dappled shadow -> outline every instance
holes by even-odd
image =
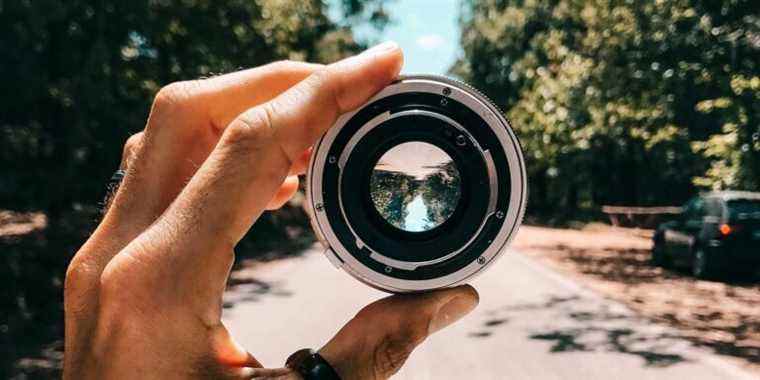
[[[482,323],[482,329],[477,331],[471,332],[467,335],[474,338],[484,338],[492,336],[492,329],[498,326],[504,325],[509,322],[509,318],[500,317],[502,318],[489,318]]]
[[[647,315],[685,330],[685,337],[694,344],[712,349],[716,353],[740,358],[753,363],[760,363],[760,312],[756,308],[760,303],[760,286],[755,276],[731,277],[720,282],[700,281],[695,279],[684,269],[666,270],[650,265],[650,250],[635,249],[601,250],[594,251],[564,247],[556,248],[567,252],[563,259],[582,273],[615,283],[623,284],[635,290],[623,293],[630,296],[635,308]]]
[[[680,354],[678,349],[690,344],[682,337],[668,332],[618,305],[610,305],[605,301],[577,296],[563,296],[551,295],[541,302],[518,303],[487,311],[485,319],[480,327],[468,335],[473,338],[488,338],[498,334],[498,329],[508,321],[525,328],[529,339],[550,342],[549,352],[554,353],[581,352],[607,352],[634,356],[640,358],[647,367],[666,367],[689,360]]]
[[[686,269],[663,269],[650,264],[650,250],[645,248],[647,244],[641,244],[636,248],[617,247],[614,242],[585,248],[579,244],[563,244],[543,245],[539,257],[562,269],[585,276],[593,286],[622,301],[645,316],[681,329],[684,338],[694,345],[709,349],[718,354],[739,358],[750,363],[760,364],[760,312],[757,308],[760,303],[760,285],[757,276],[736,276],[718,281],[698,280],[691,276]]]
[[[531,339],[543,340],[553,342],[550,352],[595,351],[599,348],[592,344],[582,343],[590,336],[598,335],[600,339],[600,343],[605,350],[639,357],[645,361],[645,365],[655,367],[665,367],[685,361],[684,357],[678,354],[659,352],[650,348],[638,349],[632,349],[631,346],[637,343],[649,344],[648,340],[658,340],[664,338],[659,336],[642,338],[635,336],[636,332],[628,328],[612,329],[607,329],[591,327],[573,328],[562,330],[556,330],[544,333],[530,335]]]
[[[614,247],[593,249],[574,247],[562,244],[557,244],[552,246],[541,248],[551,254],[556,254],[561,260],[571,264],[581,273],[597,277],[609,281],[626,284],[635,284],[654,280],[658,281],[676,279],[691,281],[695,280],[691,275],[688,268],[681,267],[668,270],[651,264],[651,249],[631,248],[620,248]],[[741,287],[760,288],[760,278],[757,274],[751,275],[742,275],[724,276],[720,281],[727,284]]]
[[[649,281],[653,279],[670,278],[681,276],[682,274],[663,270],[650,264],[650,251],[646,249],[596,249],[593,255],[589,254],[589,250],[565,246],[560,244],[551,249],[566,252],[565,260],[571,261],[582,273],[600,277],[606,280],[628,284]]]
[[[233,278],[229,280],[227,290],[224,295],[223,308],[232,308],[236,303],[245,302],[258,302],[263,298],[268,296],[279,297],[289,297],[293,295],[293,292],[287,290],[282,282],[268,282],[253,278]]]
[[[578,343],[577,340],[579,333],[572,331],[573,332],[554,331],[548,333],[536,334],[530,335],[530,339],[534,339],[552,341],[554,344],[549,351],[553,352],[580,351],[591,351],[583,344]]]

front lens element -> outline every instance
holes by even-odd
[[[433,229],[449,219],[455,210],[461,194],[461,179],[460,174],[452,158],[440,148],[425,142],[414,141],[400,144],[395,146],[382,155],[375,166],[370,179],[370,195],[376,209],[387,222],[397,228],[409,232],[423,232]]]

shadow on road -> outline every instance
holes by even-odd
[[[233,278],[228,281],[228,287],[224,297],[223,306],[225,309],[233,307],[237,302],[259,302],[264,296],[285,297],[289,297],[293,295],[292,291],[286,290],[283,282],[269,282],[247,277],[245,278]]]
[[[526,330],[529,339],[544,341],[551,343],[549,351],[553,353],[582,352],[609,352],[635,356],[643,360],[646,367],[666,367],[689,360],[677,351],[684,347],[684,339],[655,326],[618,305],[610,306],[606,303],[578,296],[561,297],[551,295],[541,302],[513,304],[487,311],[487,317],[480,329],[469,334],[471,338],[488,338],[498,334],[498,327],[511,322],[522,324],[528,323]],[[546,325],[536,329],[534,321],[546,321]]]
[[[633,295],[631,302],[646,315],[686,330],[685,337],[695,345],[710,348],[719,354],[741,358],[752,363],[760,364],[760,313],[757,308],[760,303],[760,288],[757,278],[747,277],[732,277],[720,282],[700,281],[692,278],[685,269],[665,270],[653,266],[649,263],[650,251],[638,249],[614,250],[598,253],[564,247],[557,247],[568,252],[567,259],[583,273],[611,282],[624,284],[634,291],[623,293]]]
[[[667,270],[654,266],[650,262],[651,239],[632,236],[623,236],[619,233],[577,232],[563,232],[565,234],[552,239],[529,239],[520,247],[522,251],[571,276],[610,297],[624,303],[643,316],[678,328],[683,338],[695,346],[707,348],[717,354],[738,358],[754,366],[760,366],[760,280],[756,277],[734,277],[719,281],[707,281],[694,279],[685,269]]]

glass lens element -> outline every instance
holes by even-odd
[[[447,220],[455,210],[461,194],[461,177],[456,165],[449,155],[439,148],[429,143],[413,141],[400,144],[387,151],[376,164],[370,179],[370,195],[376,209],[386,221],[397,228],[410,232],[423,232],[434,228]]]

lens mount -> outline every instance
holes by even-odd
[[[366,284],[390,292],[409,292],[453,286],[473,277],[495,261],[519,227],[525,208],[527,180],[520,145],[508,122],[487,98],[466,84],[446,78],[431,76],[405,76],[388,86],[357,110],[343,115],[315,145],[307,175],[307,201],[313,227],[319,239],[327,248],[325,253],[332,263]]]

